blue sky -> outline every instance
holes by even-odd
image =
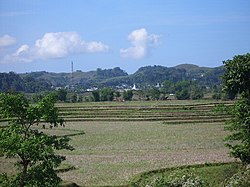
[[[0,0],[0,72],[7,72],[11,71],[18,72],[46,71],[51,72],[71,72],[71,61],[74,61],[74,70],[90,71],[99,68],[106,69],[116,67],[120,67],[129,73],[133,73],[140,67],[150,65],[161,65],[169,67],[184,63],[190,63],[202,66],[214,67],[222,65],[223,60],[231,59],[234,55],[243,54],[250,52],[250,0],[209,0],[204,1],[196,0],[74,0],[70,1],[54,0]]]

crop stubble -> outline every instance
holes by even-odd
[[[224,146],[223,138],[226,134],[223,123],[208,123],[178,124],[168,125],[158,121],[152,122],[71,122],[67,124],[67,128],[72,129],[84,130],[86,134],[72,137],[71,145],[75,146],[76,150],[72,152],[64,152],[67,156],[67,161],[78,169],[61,174],[64,180],[73,181],[82,185],[117,185],[126,184],[131,177],[138,173],[167,167],[191,164],[199,164],[209,162],[228,162],[233,160],[228,157],[227,150]]]

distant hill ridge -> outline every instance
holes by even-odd
[[[174,68],[181,69],[185,69],[187,71],[200,70],[204,70],[213,69],[209,67],[201,67],[197,65],[191,64],[179,64],[181,65],[174,66]]]
[[[221,84],[220,76],[223,74],[224,70],[223,66],[213,68],[207,67],[200,67],[196,65],[192,64],[181,64],[174,67],[168,67],[156,65],[152,66],[147,66],[139,68],[135,73],[129,75],[128,73],[118,67],[111,69],[98,69],[94,71],[83,72],[80,70],[73,72],[73,80],[71,73],[56,73],[43,71],[19,74],[9,73],[0,73],[0,91],[5,91],[12,88],[16,87],[16,85],[21,85],[18,90],[24,91],[28,89],[24,88],[28,86],[32,87],[32,82],[36,81],[36,86],[28,91],[33,92],[37,92],[48,87],[64,87],[68,85],[72,85],[84,88],[95,87],[103,87],[107,86],[114,87],[125,87],[131,86],[134,84],[141,88],[146,87],[150,85],[155,85],[163,82],[167,80],[174,82],[177,82],[183,80],[197,81],[200,84],[207,86],[211,86],[214,84]],[[38,89],[34,88],[37,86],[41,88]]]

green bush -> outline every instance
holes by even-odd
[[[250,164],[247,168],[242,170],[234,175],[229,179],[226,182],[226,183],[225,187],[249,187],[250,185]]]
[[[176,98],[179,100],[183,100],[190,99],[190,94],[188,90],[186,89],[182,89],[184,90],[178,91],[176,93]]]
[[[208,183],[203,179],[199,176],[195,175],[192,171],[188,170],[176,170],[166,176],[166,175],[157,176],[152,179],[152,178],[149,180],[145,180],[142,185],[142,183],[138,184],[133,184],[133,186],[137,186],[156,187],[207,187],[208,185]]]

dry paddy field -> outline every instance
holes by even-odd
[[[163,101],[161,102],[145,102],[105,103],[57,104],[60,109],[60,113],[66,120],[66,127],[62,127],[53,129],[47,129],[44,131],[60,136],[67,135],[71,136],[71,144],[75,147],[75,151],[61,151],[60,154],[66,155],[67,161],[63,164],[66,168],[74,165],[75,169],[65,172],[59,174],[66,181],[71,181],[83,186],[111,186],[126,185],[132,177],[140,173],[157,169],[177,166],[208,163],[228,162],[233,161],[228,155],[228,151],[224,146],[223,138],[228,133],[224,131],[224,122],[229,116],[216,114],[211,110],[219,103],[208,101]],[[1,171],[6,170],[7,166],[3,166],[4,160],[0,157]],[[232,103],[225,103],[229,105]]]

